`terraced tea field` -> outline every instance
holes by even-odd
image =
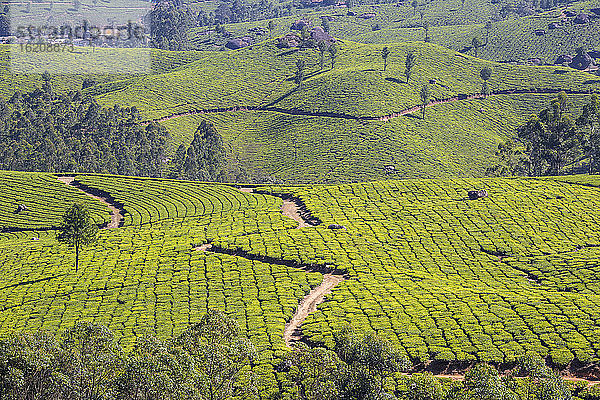
[[[526,350],[537,351],[562,368],[574,362],[598,364],[600,352],[600,286],[595,275],[600,248],[597,228],[600,189],[596,177],[570,177],[553,179],[461,179],[405,180],[342,185],[281,187],[258,187],[251,193],[226,186],[168,180],[80,175],[75,179],[116,199],[127,212],[124,227],[100,231],[99,242],[83,251],[80,273],[73,273],[73,254],[48,232],[32,242],[30,233],[0,239],[2,261],[0,331],[5,334],[16,329],[62,329],[81,318],[107,324],[127,347],[146,330],[167,336],[180,332],[210,307],[219,307],[234,317],[264,353],[263,365],[274,363],[286,350],[282,332],[301,299],[321,283],[324,271],[345,272],[346,279],[337,282],[315,312],[299,323],[303,340],[331,345],[333,332],[349,323],[359,330],[373,330],[392,341],[417,363],[432,359],[448,363],[482,360],[498,363],[513,361]],[[282,200],[267,193],[295,195],[321,224],[297,229],[298,223],[282,214]],[[487,189],[490,197],[474,201],[466,200],[467,189]],[[328,229],[329,224],[341,224],[343,229]],[[30,174],[51,181],[52,175]],[[57,199],[47,199],[52,204],[65,203]]]
[[[60,224],[62,216],[68,207],[75,202],[83,203],[89,208],[97,223],[102,224],[109,220],[109,213],[105,206],[73,188],[66,187],[53,176],[46,174],[7,172],[0,171],[0,202],[3,206],[0,210],[0,226],[2,231],[11,231],[45,229],[56,227]],[[25,206],[27,210],[17,212],[19,205]]]

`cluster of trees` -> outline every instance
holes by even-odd
[[[3,2],[0,2],[0,37],[10,36],[10,26],[9,11],[9,7],[7,4],[3,4]]]
[[[150,26],[151,46],[157,48],[176,51],[190,49],[192,45],[188,33],[189,29],[200,26],[215,26],[216,33],[225,33],[222,24],[260,20],[280,17],[291,14],[291,5],[285,10],[279,5],[274,6],[271,2],[265,0],[247,5],[241,0],[235,0],[231,2],[221,2],[214,11],[207,12],[201,9],[197,14],[187,6],[176,0],[160,0],[155,3],[153,8],[146,18]],[[274,25],[269,24],[269,31],[273,31]]]
[[[171,163],[171,170],[169,176],[176,179],[198,180],[205,181],[225,181],[225,175],[224,169],[226,152],[222,138],[212,123],[203,120],[195,132],[194,137],[189,147],[186,148],[183,144],[178,147],[174,158]]]
[[[339,49],[335,42],[331,43],[325,40],[314,41],[310,36],[307,28],[304,28],[301,33],[300,39],[302,40],[301,46],[315,48],[318,50],[319,58],[319,70],[323,70],[325,63],[325,54],[328,52],[330,60],[330,68],[333,69],[337,58]],[[306,63],[304,59],[297,59],[294,80],[299,89],[302,85],[306,71]]]
[[[195,18],[192,12],[188,7],[169,0],[159,0],[154,6],[152,10],[147,16],[150,26],[150,43],[152,47],[159,48],[165,50],[187,50],[190,46],[190,42],[187,31],[195,25]]]
[[[510,140],[499,145],[496,154],[499,159],[499,163],[488,168],[487,174],[495,176],[512,175],[541,176],[546,175],[559,175],[565,173],[567,168],[576,165],[587,165],[586,172],[593,173],[600,172],[600,101],[598,95],[592,95],[576,119],[570,115],[567,94],[561,91],[549,106],[536,115],[531,116],[527,123],[519,128],[515,140]]]
[[[41,399],[49,400],[180,399],[216,400],[234,398],[249,398],[255,390],[251,375],[251,367],[257,355],[252,343],[242,336],[237,324],[218,311],[209,311],[199,322],[177,337],[164,341],[152,336],[140,338],[131,352],[125,354],[110,331],[106,327],[89,323],[78,323],[59,338],[49,333],[42,332],[18,334],[0,342],[0,398],[4,400]]]
[[[0,398],[8,400],[35,399],[62,400],[95,399],[99,400],[128,399],[152,400],[187,399],[193,400],[256,399],[261,395],[258,390],[259,382],[252,369],[259,357],[252,343],[242,335],[236,323],[218,310],[210,310],[199,322],[180,335],[164,341],[152,336],[139,338],[131,352],[125,354],[107,327],[86,323],[78,323],[59,338],[44,332],[16,334],[0,342]],[[544,360],[534,353],[525,354],[516,368],[502,376],[490,365],[480,363],[466,372],[463,381],[445,382],[428,373],[419,373],[408,376],[400,373],[411,368],[410,361],[385,341],[373,334],[359,335],[348,327],[335,335],[334,350],[303,345],[288,353],[277,369],[279,391],[274,398],[304,400],[396,400],[571,400],[571,391],[557,373],[546,366]]]
[[[165,148],[168,132],[158,124],[143,124],[138,111],[134,108],[124,108],[117,106],[110,108],[103,108],[91,98],[82,96],[80,92],[72,92],[64,94],[56,94],[53,90],[49,73],[44,75],[43,87],[26,94],[17,91],[7,102],[0,98],[0,169],[29,171],[106,173],[142,176],[161,176],[162,166],[165,156]]]
[[[405,64],[404,75],[406,79],[406,83],[408,84],[413,73],[413,70],[417,63],[416,55],[412,52],[407,52],[405,59]],[[431,96],[431,90],[427,84],[423,84],[419,92],[419,96],[421,100],[421,105],[422,119],[425,119],[425,110],[427,106],[430,102]],[[384,71],[386,71],[389,57],[391,53],[388,47],[384,47],[381,52],[381,56],[384,62]]]
[[[241,0],[235,0],[232,2],[221,2],[215,10],[207,13],[201,9],[196,19],[199,26],[210,26],[218,24],[222,24],[262,20],[266,19],[277,18],[284,16],[291,15],[291,4],[284,8],[282,5],[275,5],[267,0],[263,0],[254,3],[246,4]]]

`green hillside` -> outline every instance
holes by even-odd
[[[26,237],[3,237],[0,242],[3,272],[0,282],[0,333],[26,329],[64,329],[80,318],[108,325],[127,348],[135,337],[151,331],[164,338],[182,331],[210,307],[221,308],[240,323],[244,331],[263,352],[261,364],[269,365],[286,352],[281,333],[301,298],[322,280],[321,268],[347,271],[348,276],[302,325],[302,334],[308,341],[332,345],[332,333],[348,323],[360,330],[375,330],[417,362],[432,359],[445,362],[483,360],[495,363],[512,362],[527,349],[538,352],[562,368],[573,362],[597,363],[600,356],[598,278],[593,274],[598,256],[598,190],[595,178],[577,178],[586,185],[547,179],[462,179],[406,180],[328,186],[263,187],[262,192],[294,193],[323,224],[296,230],[297,223],[281,214],[281,199],[264,194],[245,193],[218,185],[110,176],[77,176],[77,180],[107,192],[140,219],[132,219],[122,228],[101,230],[99,241],[82,252],[81,271],[73,273],[73,253],[49,234],[34,241]],[[185,202],[201,195],[205,204],[223,204],[219,207],[181,217]],[[465,193],[472,188],[488,190],[489,198],[468,201]],[[137,191],[127,196],[119,184],[137,186]],[[206,252],[195,249],[206,242],[214,246]],[[330,223],[344,225],[342,230],[327,229]]]
[[[276,48],[271,41],[238,51],[203,53],[200,59],[175,71],[121,82],[117,90],[101,93],[98,87],[96,97],[103,105],[126,104],[137,106],[144,118],[158,120],[171,131],[171,152],[181,143],[188,144],[201,119],[208,119],[216,124],[229,148],[229,168],[233,177],[239,174],[257,178],[268,176],[292,182],[344,182],[385,177],[384,165],[393,165],[401,176],[445,176],[462,175],[481,176],[498,142],[513,135],[518,125],[550,101],[551,95],[529,95],[525,93],[564,90],[574,92],[570,101],[580,105],[585,93],[600,88],[600,81],[592,75],[560,67],[524,67],[490,63],[431,44],[417,43],[391,45],[387,71],[382,71],[381,46],[342,42],[334,69],[319,70],[319,53],[313,50],[298,51]],[[420,102],[418,91],[425,82],[431,87],[433,101],[457,97],[456,102],[432,106],[425,121],[403,115],[386,122],[372,120],[419,106]],[[506,94],[478,100],[460,100],[460,96],[480,93],[482,83],[479,73],[486,65],[494,68],[490,86],[493,92]],[[404,59],[408,51],[414,51],[418,60],[409,84],[404,83]],[[293,81],[297,59],[305,60],[308,76],[299,89]],[[439,146],[449,139],[451,146]]]

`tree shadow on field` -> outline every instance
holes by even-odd
[[[420,115],[422,114],[417,115],[417,113],[421,113],[422,112],[421,109],[419,109],[411,113],[405,114],[406,117],[415,119],[419,120],[423,120]]]
[[[399,84],[405,83],[404,82],[397,78],[390,77],[386,77],[385,80],[388,81]]]
[[[315,71],[309,74],[305,75],[305,79],[311,78],[322,74],[329,71],[329,69],[325,69],[321,70]]]
[[[279,53],[278,56],[285,56],[293,54],[299,51],[299,49],[295,48]]]
[[[275,105],[283,100],[288,97],[297,90],[297,88],[293,88],[288,92],[282,95],[276,99],[262,107],[266,108],[275,106]]]
[[[587,85],[590,84],[600,84],[600,80],[596,79],[597,80],[587,80],[582,83],[585,84]]]
[[[558,74],[560,75],[568,73],[570,71],[564,70],[562,70],[558,69],[553,71],[553,74]]]
[[[375,69],[370,68],[368,69],[363,69],[362,72],[377,72],[377,70]]]

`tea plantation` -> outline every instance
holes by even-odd
[[[550,357],[556,364],[565,366],[575,359],[585,363],[598,361],[598,301],[593,274],[598,255],[597,217],[598,189],[546,180],[490,179],[486,180],[422,180],[286,189],[298,194],[325,226],[332,223],[344,225],[346,230],[332,231],[323,228],[286,231],[287,235],[252,235],[219,241],[219,245],[277,257],[293,255],[304,263],[329,263],[348,270],[351,278],[333,290],[332,297],[303,324],[303,332],[313,341],[332,344],[332,333],[348,323],[377,331],[403,348],[415,360],[465,361],[478,359],[496,362],[513,362],[524,350],[534,350]],[[486,188],[491,197],[478,201],[465,200],[466,191],[471,187]]]
[[[405,180],[342,185],[257,188],[263,193],[290,193],[298,196],[323,224],[296,230],[297,223],[281,214],[281,199],[264,194],[244,193],[227,186],[178,181],[107,176],[78,176],[76,180],[109,194],[127,210],[125,227],[101,230],[99,241],[82,252],[80,273],[73,273],[74,254],[48,232],[31,241],[34,232],[0,238],[2,264],[0,332],[41,328],[63,329],[79,318],[107,324],[127,347],[147,331],[166,337],[180,332],[210,307],[221,308],[236,319],[265,355],[263,362],[272,363],[286,351],[281,334],[301,298],[321,282],[322,274],[296,268],[295,264],[309,269],[321,266],[346,271],[348,276],[301,326],[307,341],[332,345],[332,333],[348,323],[360,330],[373,330],[392,341],[416,362],[432,359],[448,362],[482,360],[498,363],[513,361],[526,350],[535,350],[562,368],[573,362],[598,363],[600,347],[598,280],[595,273],[599,254],[598,225],[599,190],[596,178],[522,179],[461,179]],[[5,173],[14,177],[13,183],[34,179],[55,183],[52,175]],[[466,191],[473,188],[487,189],[490,197],[474,201],[466,199]],[[68,202],[38,193],[38,204],[64,205]],[[215,250],[203,251],[194,248],[210,242]],[[330,224],[344,225],[342,230],[327,229]],[[585,184],[563,182],[559,179],[582,180]],[[10,216],[2,216],[4,225]]]

